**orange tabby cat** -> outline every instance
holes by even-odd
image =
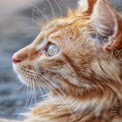
[[[34,42],[26,47],[15,53],[12,59],[14,68],[22,82],[26,84],[31,86],[33,81],[35,86],[40,87],[47,87],[52,92],[49,95],[47,100],[39,104],[37,107],[33,108],[31,112],[27,114],[27,120],[24,122],[122,122],[122,70],[121,72],[122,64],[122,56],[121,52],[122,46],[122,19],[120,15],[110,5],[106,0],[79,0],[79,9],[74,11],[70,10],[68,16],[59,19],[55,19],[47,25],[43,27],[41,32]]]

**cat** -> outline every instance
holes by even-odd
[[[25,122],[122,122],[122,70],[121,72],[122,64],[121,60],[122,58],[121,51],[122,53],[122,18],[120,14],[113,8],[107,0],[80,0],[79,3],[78,9],[74,10],[69,10],[67,16],[60,18],[56,18],[49,23],[43,27],[40,33],[34,41],[29,45],[15,53],[12,58],[13,64],[14,69],[21,81],[25,84],[31,86],[33,83],[35,87],[45,87],[50,90],[47,100],[40,103],[29,112],[25,114],[26,118]]]

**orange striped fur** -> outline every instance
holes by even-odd
[[[111,6],[106,0],[79,0],[79,6],[77,10],[70,10],[66,17],[59,18],[52,20],[49,24],[45,25],[37,38],[31,44],[14,54],[13,58],[18,62],[13,64],[14,68],[22,82],[28,85],[32,86],[32,82],[37,87],[47,87],[50,91],[48,99],[42,102],[34,108],[28,114],[24,114],[28,117],[24,122],[122,122],[122,61],[121,47],[122,43],[122,19],[120,14],[114,9]],[[53,44],[58,47],[60,51],[56,55],[52,56],[47,55],[47,49],[49,44]]]

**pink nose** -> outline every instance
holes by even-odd
[[[12,62],[15,63],[19,63],[23,60],[18,59],[15,55],[12,57]]]
[[[15,58],[12,58],[12,62],[14,63],[18,63],[22,61]]]

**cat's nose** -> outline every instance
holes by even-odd
[[[15,53],[12,57],[12,62],[15,64],[25,61],[26,59],[33,56],[34,55],[36,55],[37,51],[34,49],[36,48],[34,48],[30,45],[26,46],[25,48],[23,48]]]
[[[14,58],[12,58],[12,62],[14,63],[18,63],[22,61],[21,60]]]
[[[23,60],[19,59],[16,55],[13,55],[12,60],[12,62],[16,64],[17,63],[19,63]]]
[[[19,63],[23,61],[27,58],[27,53],[28,55],[27,51],[28,53],[28,47],[26,47],[21,49],[15,53],[14,54],[12,57],[12,62],[15,64]]]
[[[26,57],[25,53],[24,55],[22,51],[21,53],[21,50],[17,52],[12,56],[12,62],[15,64],[22,62]]]

